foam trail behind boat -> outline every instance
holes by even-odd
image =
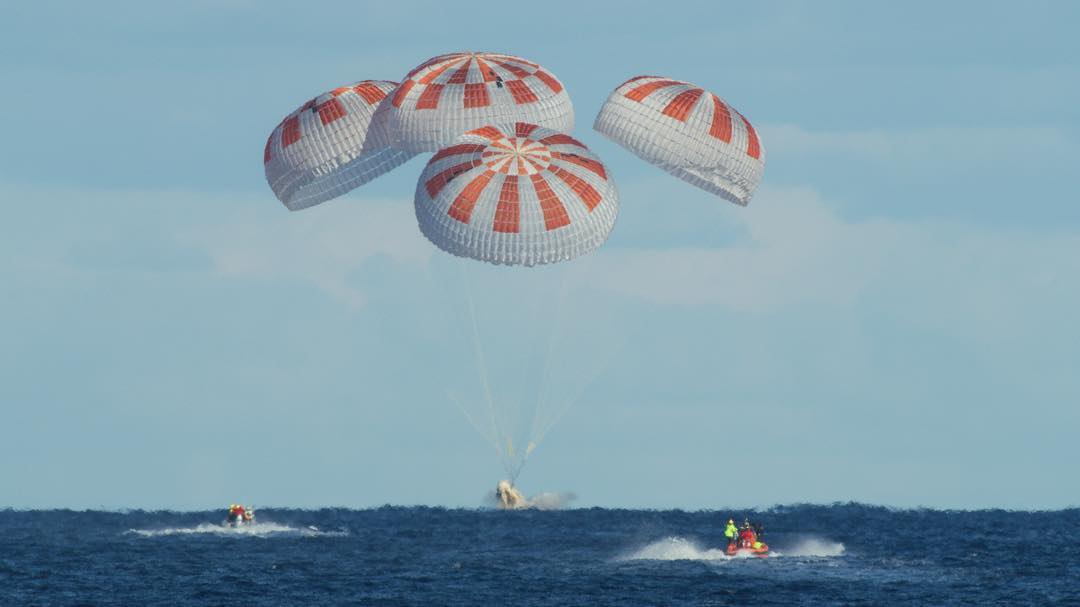
[[[829,557],[842,556],[845,552],[845,548],[843,544],[822,538],[807,536],[799,539],[790,545],[786,545],[782,548],[773,551],[773,556],[799,557]]]
[[[724,560],[732,558],[726,555],[723,548],[708,549],[700,547],[696,542],[682,537],[673,536],[647,545],[621,557],[616,560],[656,560],[663,561],[686,560]]]

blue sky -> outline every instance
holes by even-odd
[[[289,506],[411,504],[476,507],[502,473],[494,453],[446,395],[476,377],[471,341],[458,322],[462,270],[480,294],[521,286],[522,277],[449,262],[419,234],[410,204],[424,156],[340,199],[300,213],[287,213],[265,185],[260,155],[266,136],[284,115],[319,92],[360,79],[396,79],[429,56],[456,50],[496,50],[537,60],[562,79],[576,104],[576,133],[607,163],[621,191],[621,212],[612,237],[600,252],[564,270],[537,274],[530,296],[553,280],[566,291],[567,308],[542,328],[521,316],[487,317],[489,325],[527,336],[554,329],[568,336],[561,388],[586,383],[583,392],[534,454],[518,481],[525,492],[573,491],[580,506],[712,508],[850,499],[898,506],[1051,508],[1080,504],[1075,475],[1079,422],[1080,196],[1075,179],[1080,152],[1080,9],[1068,2],[848,3],[546,3],[542,9],[462,4],[237,3],[27,3],[7,10],[0,29],[5,144],[0,152],[0,465],[0,506],[212,508],[235,500]],[[592,120],[611,88],[637,74],[660,74],[697,83],[724,97],[756,124],[769,157],[764,184],[748,209],[735,207],[662,173],[591,131]],[[505,390],[525,394],[533,385],[506,377]],[[487,346],[496,360],[514,347],[496,339]],[[575,357],[599,362],[587,373]]]

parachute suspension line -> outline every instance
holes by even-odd
[[[501,454],[501,447],[499,444],[498,437],[484,431],[478,423],[474,419],[462,402],[453,392],[447,390],[446,395],[459,409],[473,428],[484,438],[493,445],[497,452]]]
[[[611,360],[614,358],[615,351],[611,351],[605,356],[602,363],[594,370],[578,388],[572,396],[566,400],[563,405],[540,430],[535,441],[536,445],[540,443],[546,435],[556,424],[582,396],[585,392],[610,365]]]
[[[538,445],[546,435],[570,409],[575,404],[579,401],[586,391],[609,366],[615,355],[622,348],[617,345],[604,353],[599,365],[592,367],[592,371],[585,376],[583,381],[568,395],[547,420],[539,420],[537,429],[533,433],[533,444]],[[567,293],[565,282],[559,306],[560,325]],[[585,260],[584,270],[593,270],[592,256]],[[584,282],[589,282],[586,274]]]
[[[539,445],[550,426],[554,424],[557,419],[547,423],[541,418],[552,398],[551,378],[552,372],[552,364],[555,359],[555,353],[562,341],[564,330],[565,305],[568,298],[570,282],[569,273],[562,273],[561,278],[558,298],[556,302],[555,316],[555,324],[548,337],[540,384],[538,388],[534,410],[529,431],[529,443],[526,450],[525,459]]]
[[[535,416],[535,396],[542,387],[542,383],[538,384],[536,369],[545,364],[543,344],[543,334],[549,334],[548,319],[541,318],[541,311],[544,307],[546,286],[543,276],[550,275],[549,268],[530,268],[529,275],[537,274],[539,279],[525,281],[523,289],[521,284],[514,285],[517,293],[527,298],[523,303],[523,318],[527,321],[514,349],[521,354],[516,370],[519,376],[518,390],[514,394],[520,400],[515,404],[518,415],[514,421],[518,430],[529,430],[529,433],[519,438],[525,441],[525,449],[531,439],[531,428],[524,427],[524,423],[528,421],[528,404],[534,405],[532,412]]]
[[[459,259],[459,265],[463,270],[472,335],[473,348],[477,366],[478,373],[487,403],[491,422],[495,437],[496,451],[503,463],[504,467],[508,472],[512,466],[512,457],[504,452],[500,443],[504,433],[496,409],[480,338],[472,286],[471,276],[465,259]]]

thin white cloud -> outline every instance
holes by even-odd
[[[349,277],[374,258],[383,257],[399,263],[424,267],[433,249],[418,230],[411,200],[346,197],[297,213],[288,212],[269,194],[244,196],[188,191],[71,190],[0,185],[0,198],[20,201],[11,218],[10,228],[0,243],[0,268],[18,281],[38,287],[93,283],[103,277],[123,274],[135,278],[179,272],[266,281],[284,281],[310,284],[353,307],[364,304],[363,286]]]
[[[606,255],[602,283],[611,289],[659,303],[696,305],[717,304],[744,311],[781,308],[813,301],[844,305],[850,304],[867,282],[873,278],[884,258],[897,253],[902,236],[885,223],[848,224],[828,211],[814,192],[803,189],[777,191],[765,189],[748,209],[728,215],[749,238],[722,248],[678,248],[651,250],[623,250]]]
[[[820,155],[825,154],[851,156],[882,161],[899,162],[924,169],[937,167],[950,168],[958,164],[969,166],[1005,166],[1010,163],[1052,163],[1054,158],[1075,158],[1077,143],[1061,130],[1052,126],[1019,124],[1010,125],[961,127],[956,126],[925,127],[909,129],[830,131],[815,131],[791,124],[763,124],[760,128],[768,153],[779,155]]]
[[[737,312],[760,313],[812,305],[851,309],[869,300],[889,313],[938,328],[976,334],[992,326],[998,336],[1030,326],[1032,313],[1042,315],[1063,309],[1080,299],[1080,231],[1037,232],[956,225],[948,222],[850,221],[838,216],[813,190],[763,188],[751,206],[729,215],[748,238],[720,248],[620,249],[604,253],[597,284],[609,290],[661,304],[721,306]]]
[[[191,229],[180,238],[183,243],[203,249],[213,261],[216,272],[223,276],[306,282],[353,307],[362,306],[365,300],[362,290],[350,282],[349,277],[373,257],[384,256],[396,262],[421,266],[425,264],[432,250],[417,228],[411,200],[339,200],[297,213],[281,213],[269,218],[251,212],[239,213],[220,223]]]

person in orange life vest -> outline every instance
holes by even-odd
[[[748,521],[746,521],[739,535],[740,543],[743,547],[750,547],[756,539],[755,535]]]

